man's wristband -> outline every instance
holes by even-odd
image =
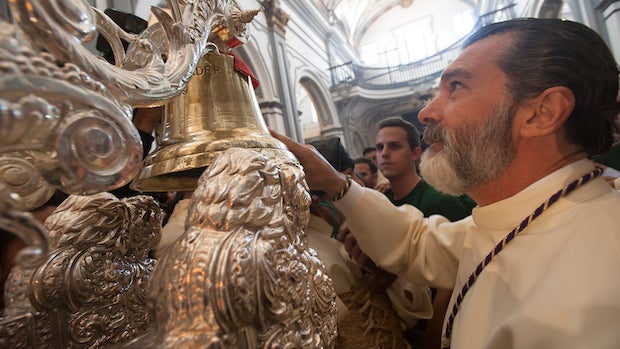
[[[352,177],[349,175],[347,175],[346,178],[345,186],[343,188],[336,196],[332,198],[332,201],[335,201],[339,200],[343,198],[350,188],[352,180]]]

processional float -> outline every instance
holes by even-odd
[[[335,292],[315,253],[306,247],[303,229],[307,223],[309,200],[301,167],[281,143],[270,137],[258,108],[249,77],[235,69],[234,58],[227,54],[231,47],[248,40],[247,25],[259,11],[242,11],[233,0],[167,0],[168,10],[153,6],[152,14],[158,21],[139,34],[127,33],[105,14],[81,0],[23,0],[8,2],[15,23],[0,23],[0,229],[19,236],[31,246],[21,251],[5,288],[6,307],[0,319],[0,347],[34,348],[101,347],[185,348],[332,347],[335,341]],[[162,212],[151,198],[143,195],[120,199],[106,192],[132,182],[132,187],[147,191],[194,190],[185,230],[178,240],[159,253],[159,261],[148,256],[160,237]],[[142,163],[142,143],[131,121],[133,108],[166,106],[165,121],[158,135],[158,149]],[[41,226],[26,212],[46,202],[57,189],[71,195]],[[116,64],[108,63],[82,46],[99,33],[110,43]],[[121,39],[130,43],[125,51]]]

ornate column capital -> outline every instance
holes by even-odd
[[[280,8],[278,0],[266,0],[261,3],[265,10],[265,15],[268,23],[268,27],[274,30],[283,36],[285,36],[286,31],[285,29],[288,22],[291,16],[286,13]]]

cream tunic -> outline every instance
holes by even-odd
[[[332,227],[321,218],[311,214],[309,223],[305,231],[309,247],[316,251],[319,257],[324,264],[327,274],[333,281],[335,291],[337,295],[351,291],[353,286],[361,275],[361,269],[357,263],[351,259],[341,243],[330,236]],[[417,286],[398,279],[386,289],[393,309],[399,316],[405,328],[411,327],[420,319],[429,319],[433,313],[430,289],[424,286]],[[344,319],[349,310],[338,298],[338,321]]]
[[[600,177],[582,186],[547,209],[497,255],[481,274],[462,303],[453,328],[452,349],[489,348],[545,348],[620,348],[620,193],[614,190]],[[394,208],[381,193],[354,185],[336,205],[344,214],[362,249],[375,261],[386,269],[416,283],[427,281],[431,286],[456,289],[447,312],[450,313],[457,294],[478,264],[511,230],[553,194],[572,181],[593,170],[594,164],[587,160],[581,160],[563,168],[538,181],[514,196],[487,206],[475,208],[471,217],[452,223],[437,215],[424,220],[422,213],[408,205]],[[391,239],[372,234],[380,228],[389,229]]]

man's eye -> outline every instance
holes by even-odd
[[[463,84],[458,81],[453,81],[450,83],[450,87],[451,91],[454,91],[464,86]]]

